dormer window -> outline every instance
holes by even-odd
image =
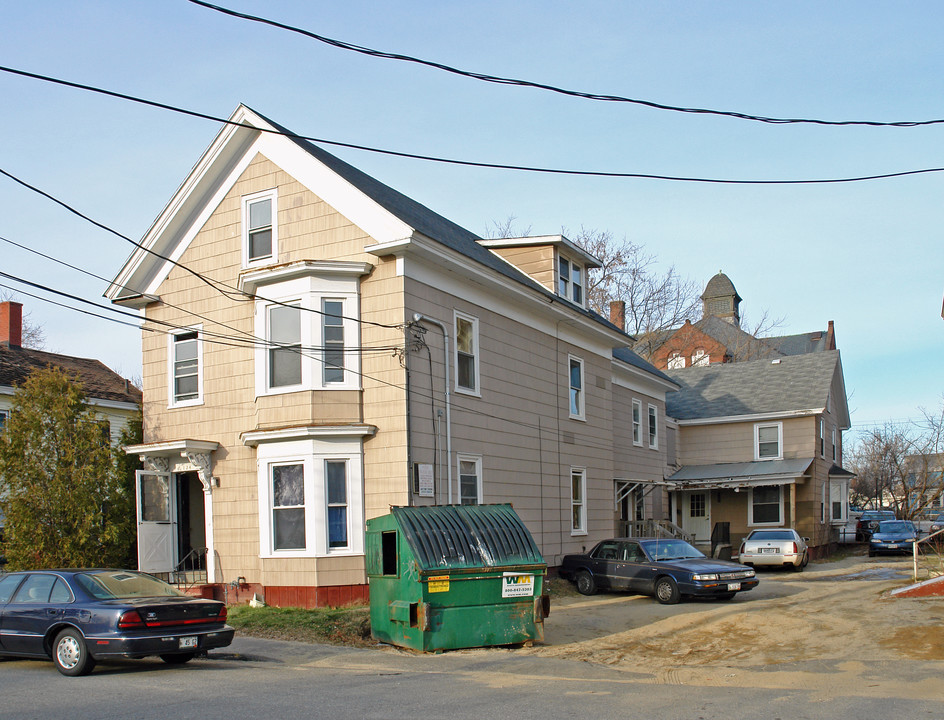
[[[702,348],[696,348],[693,353],[691,360],[692,366],[705,366],[709,364],[709,354]]]
[[[584,304],[584,291],[583,268],[579,265],[568,259],[559,255],[558,294],[563,297],[581,306]]]
[[[668,361],[667,363],[668,369],[680,369],[685,367],[685,361],[680,352],[676,351],[672,351],[668,357]]]

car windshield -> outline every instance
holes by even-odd
[[[886,520],[879,523],[879,533],[894,533],[909,532],[913,531],[913,527],[910,522],[897,520]]]
[[[183,596],[185,595],[166,583],[148,575],[129,571],[106,571],[93,573],[84,573],[76,575],[76,583],[87,593],[92,597],[99,600],[124,599],[143,597],[154,597]]]
[[[659,561],[693,558],[700,558],[705,557],[704,554],[685,541],[674,539],[658,539],[641,541],[640,543],[652,559]]]
[[[791,531],[781,530],[776,531],[773,530],[769,531],[756,531],[752,532],[748,539],[751,540],[789,540],[791,541],[795,539],[793,534]]]

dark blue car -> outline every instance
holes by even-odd
[[[590,595],[599,590],[623,590],[640,594],[652,595],[662,604],[676,603],[685,596],[730,600],[738,592],[749,590],[758,584],[754,569],[734,562],[709,558],[685,541],[678,539],[654,538],[617,538],[600,542],[587,554],[565,555],[558,571],[560,576],[574,581],[580,594]]]
[[[868,554],[872,557],[878,554],[912,554],[914,544],[917,539],[917,530],[911,521],[901,520],[882,520],[871,535]]]
[[[52,659],[60,673],[70,676],[85,675],[92,670],[97,660],[118,657],[138,658],[155,655],[172,664],[181,664],[210,649],[228,646],[233,641],[234,629],[226,624],[227,610],[222,602],[188,596],[150,575],[127,570],[107,569],[49,570],[16,572],[0,576],[0,655]]]

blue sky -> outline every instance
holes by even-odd
[[[489,162],[576,169],[738,179],[836,178],[940,167],[944,125],[908,128],[775,125],[569,98],[532,89],[490,85],[423,67],[363,56],[177,0],[156,3],[35,1],[6,7],[0,65],[105,88],[225,118],[242,102],[301,134],[402,151]],[[441,165],[327,147],[331,152],[477,233],[513,214],[535,234],[594,227],[640,244],[700,286],[722,269],[738,288],[748,320],[767,312],[784,320],[777,334],[824,329],[834,319],[855,429],[919,416],[918,407],[939,408],[944,390],[942,296],[944,292],[944,173],[835,185],[747,186],[557,176]],[[634,2],[263,2],[220,0],[220,4],[359,45],[435,60],[464,69],[670,104],[782,117],[887,121],[944,119],[944,55],[940,50],[944,10],[939,2],[648,3]],[[0,167],[133,239],[141,238],[219,129],[214,123],[0,72],[2,149]],[[0,176],[0,236],[111,279],[132,247]],[[140,376],[139,332],[20,295],[32,320],[45,328],[48,350],[99,358],[126,376]],[[99,300],[106,284],[0,241],[0,271]]]

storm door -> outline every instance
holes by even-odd
[[[159,573],[168,573],[175,570],[177,555],[176,488],[169,473],[138,470],[136,474],[137,518],[138,540],[138,569],[144,572]]]

